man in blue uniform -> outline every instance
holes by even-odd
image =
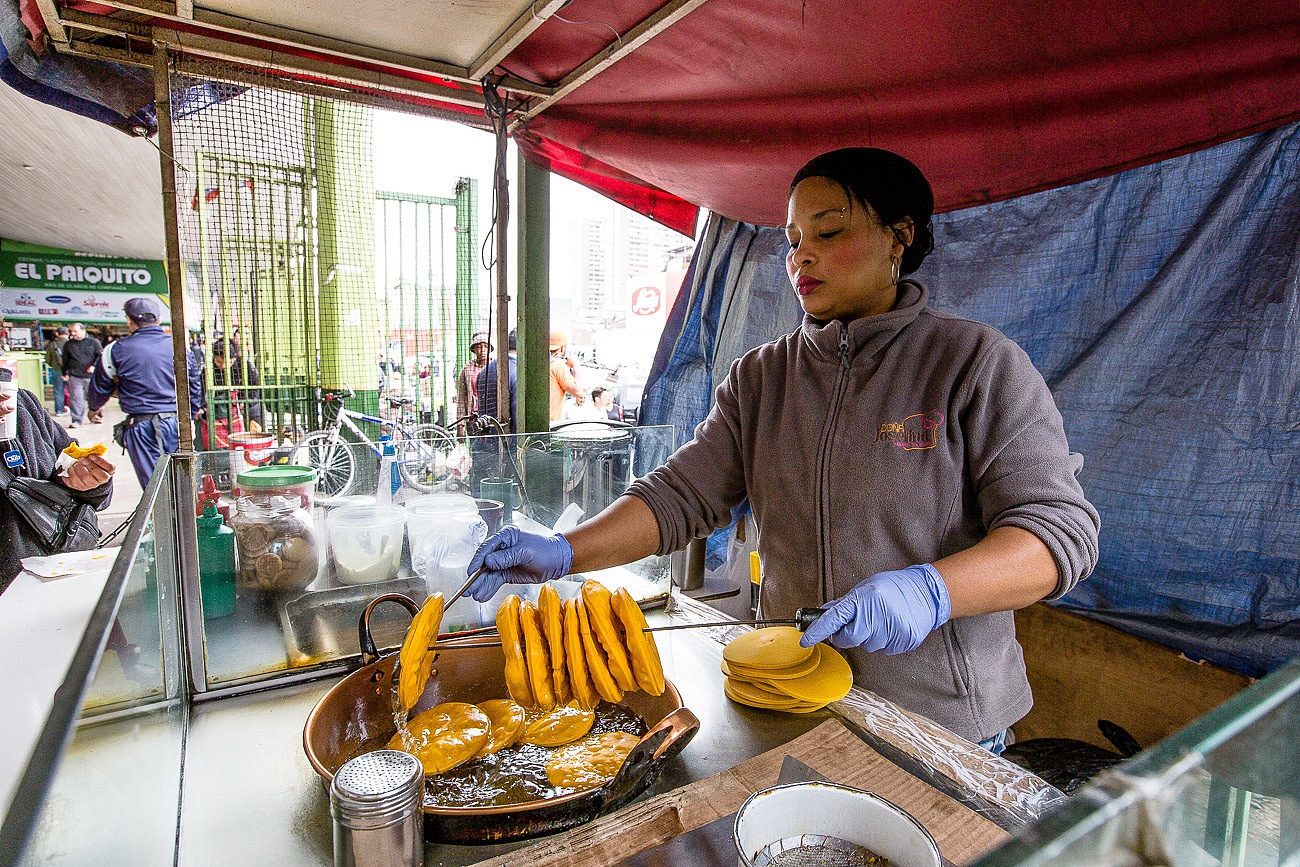
[[[124,444],[142,487],[146,486],[161,455],[175,451],[178,445],[177,402],[171,338],[160,325],[160,308],[156,299],[137,296],[126,301],[124,307],[131,334],[105,347],[96,365],[87,397],[91,411],[99,411],[116,390],[122,410],[128,414]]]

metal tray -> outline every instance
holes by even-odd
[[[326,659],[336,659],[359,654],[358,624],[363,610],[370,601],[383,594],[400,593],[421,604],[427,594],[426,582],[416,575],[386,581],[306,592],[281,604],[278,612],[291,665],[306,665]],[[370,621],[372,634],[380,650],[400,646],[410,621],[410,614],[399,605],[381,605],[376,607]]]

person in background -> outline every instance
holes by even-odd
[[[622,407],[614,403],[614,396],[611,390],[601,387],[597,387],[592,390],[592,400],[593,404],[599,412],[599,416],[611,420],[623,420]]]
[[[88,397],[90,410],[99,411],[116,392],[121,409],[128,414],[124,443],[141,487],[146,487],[159,458],[174,451],[178,444],[177,407],[172,339],[159,323],[161,312],[158,302],[150,297],[134,297],[123,304],[130,334],[106,347],[94,367]],[[191,405],[191,412],[197,412],[200,406]]]
[[[62,349],[62,369],[61,378],[68,388],[71,419],[69,428],[75,428],[87,422],[86,393],[103,347],[96,338],[87,336],[84,324],[77,322],[69,326],[69,339]]]
[[[258,431],[262,429],[263,413],[260,401],[260,376],[253,360],[243,355],[239,340],[231,338],[228,342],[228,357],[227,352],[227,341],[219,339],[213,341],[212,352],[214,400],[209,414],[211,422],[227,421],[228,431],[235,432],[241,425],[232,417],[244,415],[248,419],[250,430]]]
[[[931,187],[919,169],[900,155],[873,148],[849,148],[818,156],[796,173],[787,195],[787,275],[805,315],[799,329],[742,355],[716,389],[714,405],[689,442],[599,514],[564,534],[532,535],[509,526],[488,539],[469,563],[468,574],[485,567],[468,592],[485,601],[506,581],[536,583],[674,552],[729,522],[732,508],[747,497],[757,524],[762,575],[759,617],[790,618],[803,605],[827,609],[800,638],[805,647],[824,641],[844,650],[857,685],[999,753],[1013,724],[1030,710],[1032,696],[1014,626],[1013,610],[1064,595],[1097,563],[1100,519],[1075,478],[1082,461],[1069,450],[1062,417],[1043,378],[1022,349],[994,328],[930,308],[927,288],[909,278],[933,247]]]
[[[15,400],[0,394],[0,419],[17,412],[15,440],[0,441],[7,464],[13,475],[44,479],[59,483],[73,491],[75,496],[100,511],[107,506],[112,494],[111,478],[116,468],[104,456],[93,455],[78,459],[63,476],[56,472],[57,457],[73,440],[44,408],[37,396],[26,390],[19,389]],[[0,593],[8,587],[21,570],[21,558],[46,554],[27,539],[19,522],[23,520],[15,513],[6,496],[0,492]]]
[[[470,348],[471,358],[458,374],[456,412],[458,417],[465,417],[480,412],[478,397],[478,376],[486,366],[493,348],[485,333],[480,332],[473,335]],[[467,424],[462,422],[459,426],[457,433],[461,436],[467,435]]]
[[[553,422],[563,418],[563,407],[565,395],[571,395],[580,407],[585,401],[585,394],[577,382],[574,368],[567,356],[567,337],[564,332],[554,331],[549,334],[550,366],[550,390],[549,419]]]
[[[472,463],[470,480],[471,492],[478,496],[482,479],[501,475],[502,448],[501,441],[492,439],[496,435],[516,433],[517,427],[517,332],[512,329],[508,335],[507,373],[508,379],[510,416],[508,425],[495,425],[483,422],[482,418],[490,418],[498,421],[498,359],[491,359],[477,376],[477,388],[479,397],[480,419],[477,424],[468,426],[470,450]]]
[[[481,414],[495,418],[497,414],[497,359],[492,359],[477,376],[477,387]],[[516,433],[517,399],[517,369],[516,331],[512,329],[508,336],[508,374],[510,418],[507,433]],[[499,432],[495,430],[484,430],[478,432],[490,434]]]
[[[56,331],[56,337],[47,343],[45,349],[45,359],[48,372],[48,377],[53,393],[54,412],[56,416],[65,414],[67,410],[65,395],[66,388],[62,375],[63,358],[62,354],[63,348],[69,339],[69,330],[67,326],[59,326]]]

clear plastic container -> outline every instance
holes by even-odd
[[[468,566],[474,554],[487,536],[487,524],[480,515],[476,501],[469,496],[443,493],[430,495],[407,501],[405,507],[413,570],[424,579],[430,593],[440,592],[449,597],[465,583]],[[466,597],[453,604],[444,614],[443,631],[455,631],[480,625],[480,607],[474,600]]]
[[[340,583],[354,585],[390,580],[396,577],[400,564],[405,532],[405,511],[398,505],[356,505],[333,509],[325,518],[336,575]]]

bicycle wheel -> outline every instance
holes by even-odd
[[[463,444],[449,431],[436,424],[423,424],[410,429],[397,429],[398,438],[395,443],[395,452],[399,462],[399,473],[404,483],[422,492],[457,490],[467,487],[465,480],[469,466],[469,455]]]
[[[317,470],[316,491],[318,500],[324,501],[345,495],[352,487],[356,472],[356,462],[350,446],[338,436],[337,431],[323,430],[310,433],[300,440],[294,450],[293,464],[313,467]]]

